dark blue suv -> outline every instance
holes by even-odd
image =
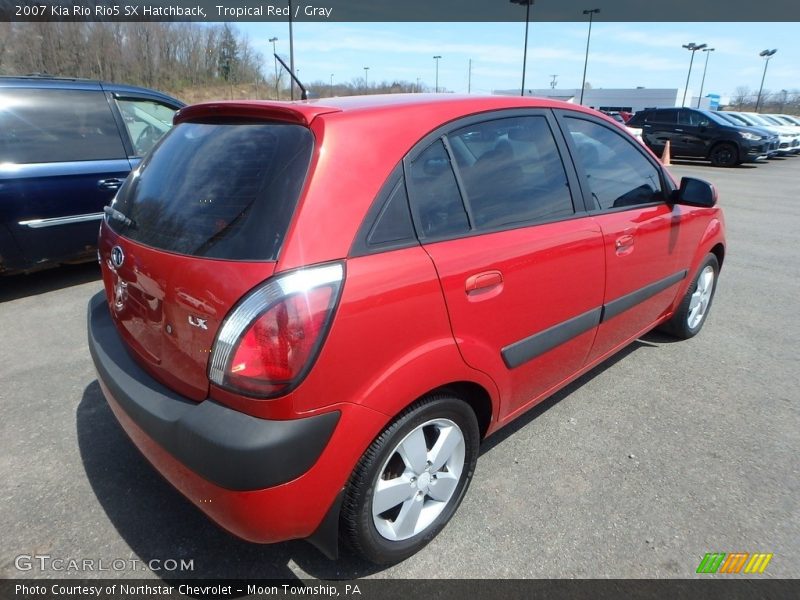
[[[32,76],[28,77],[0,77],[0,274],[32,270],[46,266],[89,259],[95,256],[98,228],[104,209],[130,171],[171,126],[173,114],[184,104],[168,95],[143,88],[86,80]]]

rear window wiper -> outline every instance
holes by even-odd
[[[111,219],[118,221],[129,227],[133,228],[137,227],[134,221],[120,211],[110,206],[105,206],[103,210],[106,215]]]

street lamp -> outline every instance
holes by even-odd
[[[439,60],[443,57],[440,55],[436,55],[432,57],[435,61],[435,93],[439,92],[438,84],[439,64]]]
[[[279,78],[277,58],[276,47],[276,41],[278,41],[278,37],[273,37],[269,39],[273,46],[273,52],[275,72],[275,81],[276,99],[279,99]]]
[[[700,108],[700,106],[704,85],[708,63],[708,60],[711,52],[715,51],[715,48],[704,48],[702,51],[706,53],[706,57],[704,69],[702,78],[701,83],[700,93],[698,97],[697,108]]]
[[[691,56],[689,68],[686,85],[681,106],[685,106],[685,100],[688,89],[689,82],[692,68],[693,58],[696,51],[701,50],[707,46],[707,44],[696,44],[694,42],[681,46],[691,52]]]
[[[533,5],[535,0],[510,0],[511,3],[522,5],[526,6],[526,19],[525,34],[523,58],[522,80],[521,89],[521,96],[524,96],[525,83],[526,61],[527,57],[528,37],[530,7]]]
[[[370,67],[366,66],[364,67],[365,77],[365,94],[368,94],[368,71]]]
[[[589,48],[591,35],[592,23],[594,14],[598,14],[600,11],[599,8],[583,10],[584,15],[589,14],[589,25],[586,48],[585,60],[579,104],[583,105],[585,82],[586,84],[586,76],[588,61]]]
[[[763,87],[766,73],[769,61],[773,55],[777,52],[777,49],[768,50],[766,49],[759,53],[759,57],[760,56],[765,58],[765,65],[762,77],[761,84],[758,95],[755,110],[755,112],[758,112],[760,104]]]

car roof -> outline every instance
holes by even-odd
[[[175,123],[207,117],[244,116],[255,118],[273,118],[308,125],[318,116],[325,114],[340,113],[351,115],[374,115],[384,113],[404,112],[409,118],[415,118],[427,122],[440,124],[451,118],[488,111],[521,108],[562,108],[596,115],[596,112],[581,106],[561,101],[529,96],[491,96],[440,94],[386,94],[381,95],[349,96],[289,102],[267,101],[230,101],[208,102],[191,106],[181,110],[175,117]]]
[[[142,87],[90,79],[59,77],[37,74],[24,76],[0,76],[0,88],[48,88],[78,90],[104,90],[109,92],[123,95],[127,94],[148,96],[158,98],[184,107],[185,103],[160,91]]]

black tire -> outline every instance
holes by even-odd
[[[471,407],[461,400],[444,395],[433,395],[416,403],[403,412],[370,446],[359,461],[346,488],[340,516],[340,535],[345,545],[368,561],[382,565],[400,562],[420,550],[440,532],[458,508],[472,478],[477,460],[480,437],[477,419]],[[443,430],[436,428],[445,423],[453,423],[463,437],[463,467],[451,495],[441,503],[416,487],[422,485],[423,475],[418,478],[419,483],[409,483],[409,498],[402,500],[393,508],[373,517],[373,499],[379,481],[392,481],[386,474],[396,474],[398,479],[409,476],[413,471],[397,450],[419,430],[423,433],[427,451],[425,455],[429,460],[432,456],[430,451]],[[440,513],[421,530],[404,539],[389,539],[379,531],[376,521],[387,531],[400,522],[399,513],[409,503],[417,502],[417,495],[421,506]],[[436,473],[426,476],[425,485],[436,485]],[[446,470],[437,471],[440,477],[449,475]],[[449,480],[455,481],[455,468]],[[390,513],[396,510],[393,521]],[[428,459],[428,470],[433,467]]]
[[[702,328],[710,311],[715,291],[719,273],[719,263],[715,255],[709,253],[701,264],[683,299],[671,319],[664,324],[661,329],[681,339],[687,339],[695,336]],[[710,295],[707,299],[703,313],[695,323],[690,317],[692,306],[692,298],[697,291],[700,279],[709,266],[713,273],[713,280],[711,284]]]
[[[735,144],[727,142],[723,142],[715,145],[712,149],[709,156],[712,165],[719,167],[733,167],[739,164],[739,154],[738,149]]]

